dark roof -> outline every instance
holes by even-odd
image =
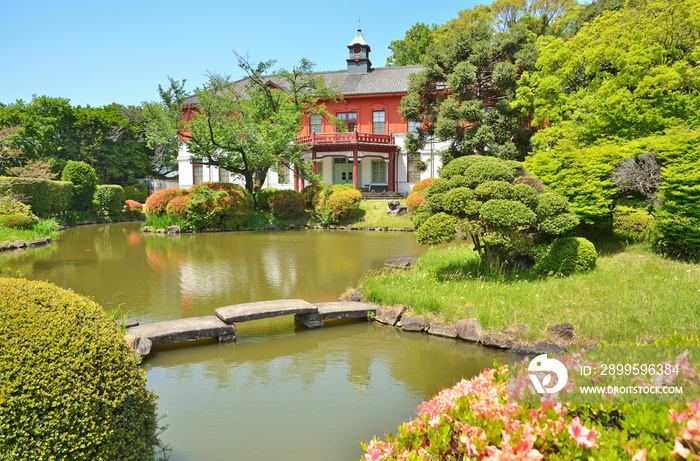
[[[419,65],[401,66],[377,68],[372,68],[367,74],[350,74],[345,70],[318,72],[314,72],[314,76],[322,76],[327,85],[338,87],[343,96],[408,93],[407,84],[409,74],[421,71],[423,67]],[[268,81],[285,90],[284,82],[274,76],[269,76]],[[185,104],[190,105],[196,102],[196,96],[191,96],[185,100]],[[248,79],[242,79],[234,83],[241,84]]]

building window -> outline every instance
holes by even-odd
[[[373,133],[385,133],[385,111],[373,111]]]
[[[387,163],[381,160],[372,160],[372,184],[379,183],[387,183]]]
[[[194,164],[193,167],[193,184],[199,184],[204,182],[203,173],[203,165],[201,164]]]
[[[220,168],[219,171],[219,181],[221,182],[230,183],[230,172],[224,168]]]
[[[336,114],[337,118],[343,122],[346,125],[348,133],[349,132],[355,131],[357,124],[357,112],[341,112]]]
[[[334,164],[346,164],[348,163],[348,159],[345,157],[334,157]]]
[[[420,156],[419,152],[414,154],[407,154],[407,158],[408,166],[407,168],[408,172],[408,179],[407,177],[408,182],[415,182],[420,181],[420,177],[421,171],[417,168],[417,164],[420,160]]]
[[[321,115],[317,114],[310,114],[310,133],[321,133],[322,131],[322,119]]]
[[[420,121],[410,120],[407,123],[407,132],[414,133],[418,133],[418,132],[420,128]]]

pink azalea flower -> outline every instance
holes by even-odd
[[[684,411],[680,413],[676,412],[673,408],[670,408],[669,421],[672,422],[682,423],[684,421],[688,418],[688,412]]]
[[[647,451],[647,449],[645,448],[635,454],[635,455],[632,459],[632,461],[646,461]]]
[[[576,441],[578,445],[588,448],[598,447],[595,439],[601,434],[595,430],[591,430],[582,425],[579,417],[577,416],[572,421],[569,426],[568,431],[572,439]]]
[[[673,451],[669,454],[674,457],[678,456],[684,459],[688,459],[687,458],[690,453],[690,450],[684,447],[679,440],[676,437]]]

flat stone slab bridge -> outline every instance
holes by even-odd
[[[300,299],[266,301],[233,305],[217,308],[214,316],[195,317],[126,327],[127,338],[136,352],[143,356],[147,355],[151,345],[155,345],[217,337],[221,342],[236,339],[236,323],[287,315],[294,315],[295,322],[309,329],[323,327],[323,320],[357,318],[367,318],[368,313],[376,313],[377,305],[363,302],[332,302],[312,304]]]

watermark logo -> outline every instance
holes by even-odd
[[[529,377],[538,393],[542,394],[549,393],[554,393],[558,392],[564,388],[568,379],[568,373],[566,368],[563,363],[556,359],[551,359],[547,357],[547,353],[534,357],[527,370],[530,372]],[[533,372],[549,372],[541,382]],[[550,388],[546,387],[552,382],[552,374],[556,374],[557,380],[556,385]]]

